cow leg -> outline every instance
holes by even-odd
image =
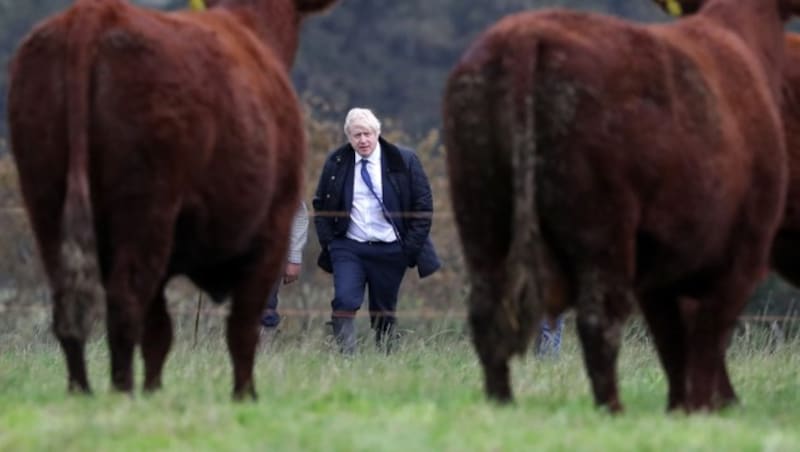
[[[266,280],[260,290],[255,288],[238,291],[234,296],[227,322],[227,343],[232,362],[234,383],[233,397],[236,401],[248,398],[253,400],[257,399],[253,376],[253,370],[256,350],[259,338],[260,316],[264,308],[271,284],[271,280]]]
[[[68,393],[91,393],[86,367],[85,356],[85,343],[90,331],[90,327],[94,311],[93,306],[100,301],[90,302],[87,297],[88,294],[73,289],[68,291],[57,290],[54,297],[53,320],[53,331],[59,342],[65,357],[68,371]]]
[[[135,346],[141,342],[144,320],[164,280],[168,258],[171,251],[174,216],[168,213],[176,211],[166,203],[155,202],[143,205],[133,202],[127,204],[124,212],[117,212],[110,227],[110,240],[112,251],[107,287],[107,336],[111,358],[111,376],[113,389],[124,392],[131,392],[134,386],[132,367]],[[150,205],[164,205],[163,215],[147,214]]]
[[[644,297],[640,304],[642,312],[651,332],[659,358],[667,376],[668,384],[668,396],[667,409],[672,410],[684,407],[686,394],[685,389],[685,378],[686,340],[685,329],[676,298],[671,296],[659,297]]]
[[[718,345],[716,344],[718,335],[716,328],[709,325],[695,330],[689,335],[692,346],[689,351],[687,363],[687,402],[686,407],[688,411],[708,410],[712,409],[712,396],[718,371]]]
[[[133,388],[132,364],[134,347],[141,336],[142,312],[142,305],[133,293],[128,281],[134,272],[126,269],[125,271],[117,271],[109,283],[107,293],[107,340],[109,345],[111,362],[111,376],[113,389],[124,392],[131,392]]]
[[[260,319],[274,285],[278,281],[285,262],[290,225],[297,207],[296,203],[282,203],[271,211],[270,222],[263,229],[271,232],[269,236],[261,238],[260,251],[251,266],[246,266],[243,272],[243,280],[235,289],[227,322],[227,343],[233,367],[233,377],[234,381],[233,396],[234,400],[257,399],[253,375],[255,355],[260,335]]]
[[[724,312],[722,316],[718,315],[711,317],[721,320],[717,325],[719,329],[717,334],[720,340],[714,342],[717,344],[715,358],[715,369],[713,375],[713,386],[711,390],[711,401],[710,405],[712,409],[723,408],[734,404],[738,402],[738,398],[733,387],[727,370],[726,361],[726,353],[735,325],[737,316],[727,316]],[[725,317],[728,317],[727,322]]]
[[[57,335],[60,344],[66,358],[68,373],[68,391],[72,393],[80,393],[91,394],[91,389],[88,380],[86,369],[84,350],[84,346],[85,340],[72,337],[62,337]]]
[[[725,362],[725,355],[730,335],[733,329],[738,309],[724,309],[732,307],[714,301],[719,300],[730,300],[731,298],[722,297],[699,300],[683,300],[683,314],[687,327],[687,343],[692,344],[687,353],[686,406],[687,411],[714,410],[736,403],[737,397],[730,381]],[[727,287],[723,292],[729,293]]]
[[[725,360],[725,346],[723,349],[718,355],[717,364],[717,377],[714,398],[716,405],[720,408],[728,407],[737,403],[738,399],[729,377]]]
[[[81,297],[82,301],[77,304],[84,309],[76,307],[76,291],[58,287],[65,283],[60,278],[60,269],[58,243],[41,238],[47,234],[57,234],[59,222],[40,222],[35,224],[45,268],[53,288],[53,313],[52,330],[60,345],[65,358],[68,375],[68,393],[92,393],[88,378],[85,359],[85,343],[90,332],[90,327],[96,313],[95,309],[101,301],[91,302]],[[48,212],[56,210],[52,207]],[[38,210],[31,214],[38,214]],[[71,309],[69,303],[73,303]]]
[[[473,286],[469,299],[470,312],[469,317],[473,342],[477,352],[484,374],[485,392],[489,398],[500,403],[507,403],[512,401],[513,397],[510,379],[509,364],[511,353],[508,347],[502,346],[503,337],[498,330],[493,319],[496,314],[497,309],[487,305],[488,301],[492,299],[490,295],[484,293]]]
[[[621,340],[621,331],[630,309],[630,295],[627,287],[621,284],[611,282],[613,278],[607,278],[588,272],[581,276],[577,294],[577,329],[583,350],[585,363],[591,383],[596,403],[612,412],[619,412],[623,408],[619,399],[616,370],[616,363]]]
[[[730,381],[725,362],[724,334],[714,328],[706,328],[696,331],[691,337],[693,345],[690,352],[687,367],[687,411],[716,410],[736,403],[738,399]]]
[[[145,378],[143,387],[144,391],[153,391],[161,388],[162,383],[161,378],[164,363],[171,346],[173,337],[172,323],[167,308],[164,293],[164,284],[162,284],[155,297],[148,307],[145,317],[144,332],[142,339],[142,354],[144,362]]]
[[[528,291],[531,287],[526,287],[512,299],[504,294],[506,288],[502,277],[485,277],[475,272],[472,276],[473,284],[469,299],[469,319],[473,341],[483,369],[486,394],[490,399],[500,403],[507,403],[513,401],[509,363],[512,355],[525,353],[533,332],[538,324],[535,302],[528,297],[532,295]]]
[[[643,313],[653,335],[657,350],[669,382],[668,403],[668,411],[681,408],[690,411],[698,406],[691,408],[687,398],[687,388],[690,378],[687,374],[688,349],[687,344],[695,344],[696,338],[687,332],[687,325],[696,326],[698,301],[687,297],[681,297],[678,303],[672,302],[667,296],[659,299],[649,299],[641,304]],[[713,370],[708,370],[706,375],[699,377],[695,374],[690,380],[712,381],[712,387],[702,390],[703,384],[691,384],[696,391],[709,392],[712,402],[707,406],[725,406],[736,402],[737,397],[730,381],[725,363],[725,348],[724,344],[713,360]],[[708,408],[704,405],[700,408]]]
[[[728,341],[723,339],[723,344],[720,348],[715,361],[716,365],[714,375],[714,385],[712,389],[710,406],[714,409],[719,409],[734,405],[738,402],[738,398],[733,387],[727,370],[727,366],[725,361],[726,347],[724,344]]]

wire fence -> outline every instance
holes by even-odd
[[[470,281],[457,237],[452,211],[448,207],[446,189],[439,195],[443,202],[437,202],[437,208],[432,215],[434,219],[432,237],[442,262],[441,270],[422,281],[411,270],[403,281],[400,296],[411,301],[400,300],[398,317],[423,319],[466,318],[465,303]],[[49,309],[49,299],[39,258],[17,189],[0,193],[0,288],[0,314],[13,312],[22,313],[21,309]],[[303,265],[300,281],[287,287],[285,304],[282,290],[281,312],[287,318],[327,317],[330,298],[324,299],[333,290],[330,276],[317,268],[315,264],[320,250],[312,221],[309,226],[309,240],[303,252]],[[741,317],[742,321],[754,323],[785,322],[795,323],[800,313],[800,307],[795,300],[800,300],[800,293],[790,286],[772,279],[753,299],[746,314]],[[174,315],[188,315],[197,311],[183,300],[172,311]],[[217,312],[207,302],[206,315],[222,315],[223,311]],[[318,212],[317,215],[341,215],[336,212]],[[294,290],[299,286],[301,291]]]
[[[222,317],[227,316],[227,304],[210,303],[207,298],[198,296],[196,304],[184,302],[173,304],[169,310],[172,315],[181,316],[195,315],[200,310],[204,316],[215,316]],[[461,309],[410,308],[405,309],[401,307],[396,313],[396,317],[411,319],[467,319],[467,309]],[[0,314],[14,315],[36,314],[49,314],[52,308],[49,304],[40,303],[23,305],[18,303],[9,303],[5,305],[0,304]],[[739,321],[745,323],[795,323],[800,322],[800,315],[763,315],[743,314],[738,317]],[[330,308],[303,308],[289,307],[279,309],[280,316],[291,318],[329,317],[331,313]],[[575,315],[569,310],[564,316],[569,319]],[[369,314],[366,312],[360,313],[365,316]]]

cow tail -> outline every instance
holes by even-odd
[[[95,40],[100,24],[99,11],[91,10],[94,6],[91,0],[75,6],[82,9],[74,16],[69,31],[65,75],[66,102],[68,111],[67,122],[68,139],[66,185],[61,226],[60,263],[55,283],[56,291],[55,297],[54,328],[59,337],[67,337],[84,341],[88,335],[103,297],[96,248],[89,177],[89,139],[91,63],[93,59]]]
[[[508,291],[504,299],[509,319],[517,318],[511,322],[517,336],[517,352],[524,352],[544,308],[546,285],[542,278],[546,263],[543,258],[544,249],[537,203],[536,163],[538,158],[536,120],[536,77],[540,43],[535,40],[527,45],[515,46],[504,63],[508,78],[507,101],[511,147],[512,189],[513,197],[511,222],[512,235],[507,262]]]

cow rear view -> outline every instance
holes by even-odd
[[[79,0],[69,9],[37,26],[21,45],[12,63],[9,97],[9,117],[12,150],[18,169],[24,199],[54,297],[54,330],[66,355],[70,390],[90,392],[83,351],[93,309],[105,299],[113,388],[123,391],[133,390],[132,360],[137,345],[141,347],[145,373],[144,389],[160,388],[163,365],[171,345],[172,329],[163,290],[172,275],[185,274],[219,302],[231,294],[232,303],[227,323],[227,339],[234,371],[234,396],[255,396],[252,369],[258,337],[258,319],[270,288],[281,270],[291,219],[299,201],[306,150],[300,109],[288,76],[297,46],[298,29],[303,17],[332,4],[336,0],[261,0],[209,1],[209,11],[164,13],[135,7],[120,0]]]
[[[800,34],[794,33],[786,33],[786,62],[784,72],[784,96],[782,110],[786,135],[787,151],[789,158],[789,185],[784,216],[773,245],[772,256],[772,265],[774,270],[796,287],[800,287],[800,268],[797,264],[800,254]]]
[[[725,367],[725,353],[731,330],[753,287],[766,271],[770,245],[783,209],[786,186],[786,161],[779,107],[784,12],[800,13],[800,4],[787,0],[669,1],[688,10],[701,8],[698,14],[673,24],[642,26],[605,16],[556,9],[510,16],[490,28],[468,49],[448,80],[444,102],[444,126],[453,204],[472,283],[469,305],[473,339],[483,367],[488,396],[504,402],[512,399],[508,362],[513,353],[523,353],[543,310],[554,316],[568,307],[576,308],[578,332],[596,404],[617,412],[622,408],[617,389],[616,362],[623,323],[637,302],[647,322],[668,379],[668,408],[716,409],[737,399]]]

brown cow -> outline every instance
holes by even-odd
[[[781,108],[785,134],[789,173],[788,186],[783,218],[779,225],[772,245],[771,260],[773,270],[795,286],[800,288],[800,267],[797,263],[800,259],[800,33],[786,33],[785,38],[782,101]],[[696,2],[683,1],[682,5],[683,13],[695,13],[700,5]],[[718,390],[725,391],[724,385]]]
[[[789,161],[789,184],[783,221],[780,225],[773,245],[772,258],[773,269],[795,286],[800,287],[800,222],[800,34],[790,33],[786,35],[786,53],[784,73],[784,101],[782,109]]]
[[[172,329],[163,290],[171,275],[184,274],[218,301],[233,294],[227,325],[227,341],[233,364],[235,397],[256,396],[252,374],[260,313],[285,256],[289,226],[299,199],[306,150],[300,109],[288,75],[297,47],[300,21],[307,15],[330,5],[336,0],[209,0],[209,11],[164,13],[140,8],[119,0],[78,0],[72,7],[38,25],[23,42],[12,63],[9,102],[11,143],[27,208],[54,296],[54,331],[66,355],[69,390],[90,392],[83,353],[92,308],[105,296],[113,389],[130,392],[133,388],[132,360],[135,346],[140,345],[144,363],[144,390],[160,388],[162,368],[172,341]]]
[[[785,37],[784,68],[784,84],[782,92],[782,116],[786,141],[786,149],[788,157],[789,179],[783,218],[779,226],[773,242],[771,256],[772,270],[781,276],[796,287],[800,287],[800,222],[800,34],[794,33],[787,33]],[[694,9],[690,8],[687,12],[693,12],[697,5]]]
[[[444,101],[445,135],[454,209],[473,285],[469,300],[471,333],[484,371],[487,395],[499,401],[512,400],[508,362],[512,354],[524,352],[542,310],[554,315],[571,305],[577,312],[577,326],[596,403],[613,411],[621,410],[615,369],[622,325],[637,301],[650,327],[669,382],[668,408],[715,409],[736,399],[725,368],[725,351],[730,332],[754,285],[765,272],[770,244],[783,208],[786,183],[785,155],[779,109],[783,14],[800,12],[797,0],[709,0],[695,16],[668,25],[638,25],[607,16],[562,10],[520,13],[505,18],[481,35],[465,54],[449,78]]]

